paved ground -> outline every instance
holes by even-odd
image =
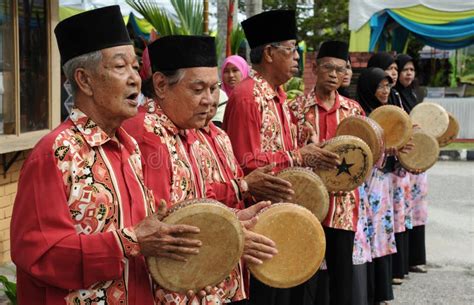
[[[425,274],[410,274],[410,278],[401,286],[394,287],[395,299],[391,305],[461,305],[474,304],[474,162],[455,162],[439,161],[429,172],[429,198],[430,202],[429,215],[429,223],[426,228],[427,232],[427,251],[429,272]],[[10,267],[0,267],[0,274],[12,274]],[[4,299],[0,298],[0,305],[6,304]]]
[[[416,305],[428,304],[435,305],[449,305],[474,304],[474,162],[438,162],[433,168],[428,171],[429,177],[429,222],[426,228],[427,258],[429,270],[428,274],[416,274],[410,273],[410,279],[400,286],[394,287],[395,299],[391,304]]]

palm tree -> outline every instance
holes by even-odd
[[[152,0],[126,0],[126,3],[142,15],[155,29],[160,36],[177,35],[203,35],[203,9],[202,2],[198,0],[171,0],[172,7],[174,8],[174,13],[169,12]]]

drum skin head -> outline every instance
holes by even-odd
[[[280,178],[290,182],[295,193],[293,196],[293,203],[303,206],[312,212],[321,223],[324,220],[327,214],[329,206],[329,196],[326,188],[323,182],[315,173],[308,169],[299,167],[293,167],[281,171],[276,175]]]
[[[398,158],[402,166],[406,169],[411,172],[421,171],[425,171],[434,165],[438,159],[439,153],[439,146],[438,142],[434,137],[429,134],[425,132],[420,130],[414,132],[412,140],[414,144],[414,148],[407,153],[400,153]]]
[[[148,257],[147,261],[150,272],[153,278],[160,286],[171,291],[185,293],[190,290],[198,291],[208,286],[214,286],[221,282],[228,276],[239,261],[243,253],[244,237],[242,226],[234,213],[228,208],[219,202],[208,199],[189,200],[172,207],[169,215],[162,221],[169,224],[185,224],[200,227],[200,234],[185,234],[181,236],[201,240],[202,244],[197,255],[186,255],[188,262],[183,262],[161,257]]]
[[[271,206],[263,210],[259,215],[258,221],[252,231],[263,235],[275,241],[278,254],[271,259],[264,261],[262,265],[250,264],[249,268],[253,275],[260,281],[272,287],[281,288],[288,288],[296,286],[306,281],[316,273],[320,266],[325,254],[326,243],[323,228],[315,216],[308,210],[298,205],[287,203],[279,203]]]
[[[410,139],[413,132],[412,127],[412,123],[409,115],[401,108],[393,105],[385,105],[377,108],[370,113],[369,117],[378,123],[382,128],[384,132],[384,140],[386,148],[395,148],[399,149],[406,145]]]
[[[449,118],[448,114],[445,109],[441,106],[437,104],[428,102],[423,102],[418,104],[411,110],[410,115],[411,119],[414,124],[418,124],[422,130],[436,138],[441,137],[445,133],[448,128],[449,122]]]
[[[378,123],[372,119],[368,117],[357,115],[353,115],[355,116],[350,116],[341,121],[337,128],[336,133],[337,136],[344,135],[350,135],[355,136],[361,139],[370,147],[373,157],[373,164],[375,165],[380,159],[383,155],[385,146],[383,138],[384,136],[382,127]]]
[[[444,134],[441,137],[437,138],[440,147],[443,147],[448,145],[454,141],[457,137],[460,129],[459,124],[457,120],[454,116],[453,114],[448,112],[449,119],[449,123],[448,128]]]
[[[339,155],[342,163],[335,169],[315,169],[315,173],[318,174],[324,183],[328,191],[332,192],[345,191],[345,192],[353,190],[362,184],[369,175],[373,165],[373,159],[371,151],[368,145],[362,140],[353,136],[345,135],[333,138],[326,142],[323,148]]]

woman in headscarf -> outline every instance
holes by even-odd
[[[392,268],[391,255],[396,252],[396,248],[393,227],[393,212],[392,197],[390,193],[390,175],[383,169],[384,159],[383,157],[373,168],[371,176],[367,180],[364,186],[368,203],[368,207],[366,212],[367,222],[367,235],[370,241],[370,246],[372,263],[368,263],[367,274],[368,296],[369,304],[385,304],[394,298],[391,281],[392,281]],[[363,108],[367,115],[380,106],[388,104],[391,89],[393,82],[392,78],[387,75],[385,71],[379,68],[372,67],[363,71],[359,78],[357,86],[357,99],[359,103]]]
[[[410,193],[410,178],[401,167],[394,156],[387,157],[385,171],[390,172],[391,180],[391,192],[393,196],[394,220],[394,227],[397,249],[397,253],[393,255],[392,263],[393,265],[393,284],[397,285],[402,284],[403,279],[408,272],[408,237],[406,227],[411,228],[411,216],[408,209],[404,208],[408,205]],[[394,85],[398,80],[398,67],[393,56],[391,54],[383,52],[374,54],[368,61],[368,67],[378,67],[385,71],[392,79]],[[388,104],[394,105],[403,108],[402,100],[398,91],[394,88],[391,88]]]
[[[350,84],[351,86],[351,81],[353,74],[350,57],[349,58],[348,62],[347,60],[346,69],[346,73],[345,73],[341,87],[338,89],[338,93],[348,98],[353,98],[350,96],[349,89],[348,91]]]
[[[245,59],[237,55],[231,55],[225,59],[222,65],[221,72],[221,79],[222,83],[221,88],[222,89],[219,96],[219,102],[216,114],[213,119],[214,124],[221,127],[227,101],[236,85],[244,79],[248,77],[250,69],[248,64]]]
[[[427,176],[425,172],[417,175],[409,173],[411,189],[410,196],[412,197],[407,198],[408,208],[411,212],[411,223],[407,223],[408,232],[408,243],[409,249],[408,262],[410,267],[410,271],[426,273],[425,265],[426,263],[425,235],[425,226],[427,218]],[[403,107],[408,113],[418,104],[418,100],[414,91],[415,67],[415,62],[411,56],[404,54],[397,55],[396,61],[400,75],[395,88],[400,94]]]

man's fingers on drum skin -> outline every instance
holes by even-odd
[[[164,252],[166,253],[161,253],[158,255],[157,256],[163,257],[178,261],[185,262],[188,260],[183,256],[173,253],[168,253]]]
[[[279,192],[283,192],[287,194],[292,195],[294,194],[294,191],[291,189],[292,185],[287,181],[277,177],[273,176],[269,176],[266,180],[264,184],[266,187]]]
[[[196,234],[200,232],[200,229],[197,227],[188,225],[184,225],[178,224],[180,225],[167,225],[163,232],[166,234],[171,234],[169,235],[178,234],[191,233]]]
[[[263,264],[263,261],[250,255],[244,254],[242,257],[245,262],[253,264]]]
[[[169,253],[184,254],[197,254],[199,253],[199,249],[195,247],[194,248],[190,247],[186,247],[173,245],[164,245],[160,248],[163,250]]]
[[[271,254],[276,254],[278,253],[275,243],[270,239],[260,234],[250,231],[246,231],[245,234],[245,244],[246,248],[251,249],[256,249],[262,251],[264,251]]]

